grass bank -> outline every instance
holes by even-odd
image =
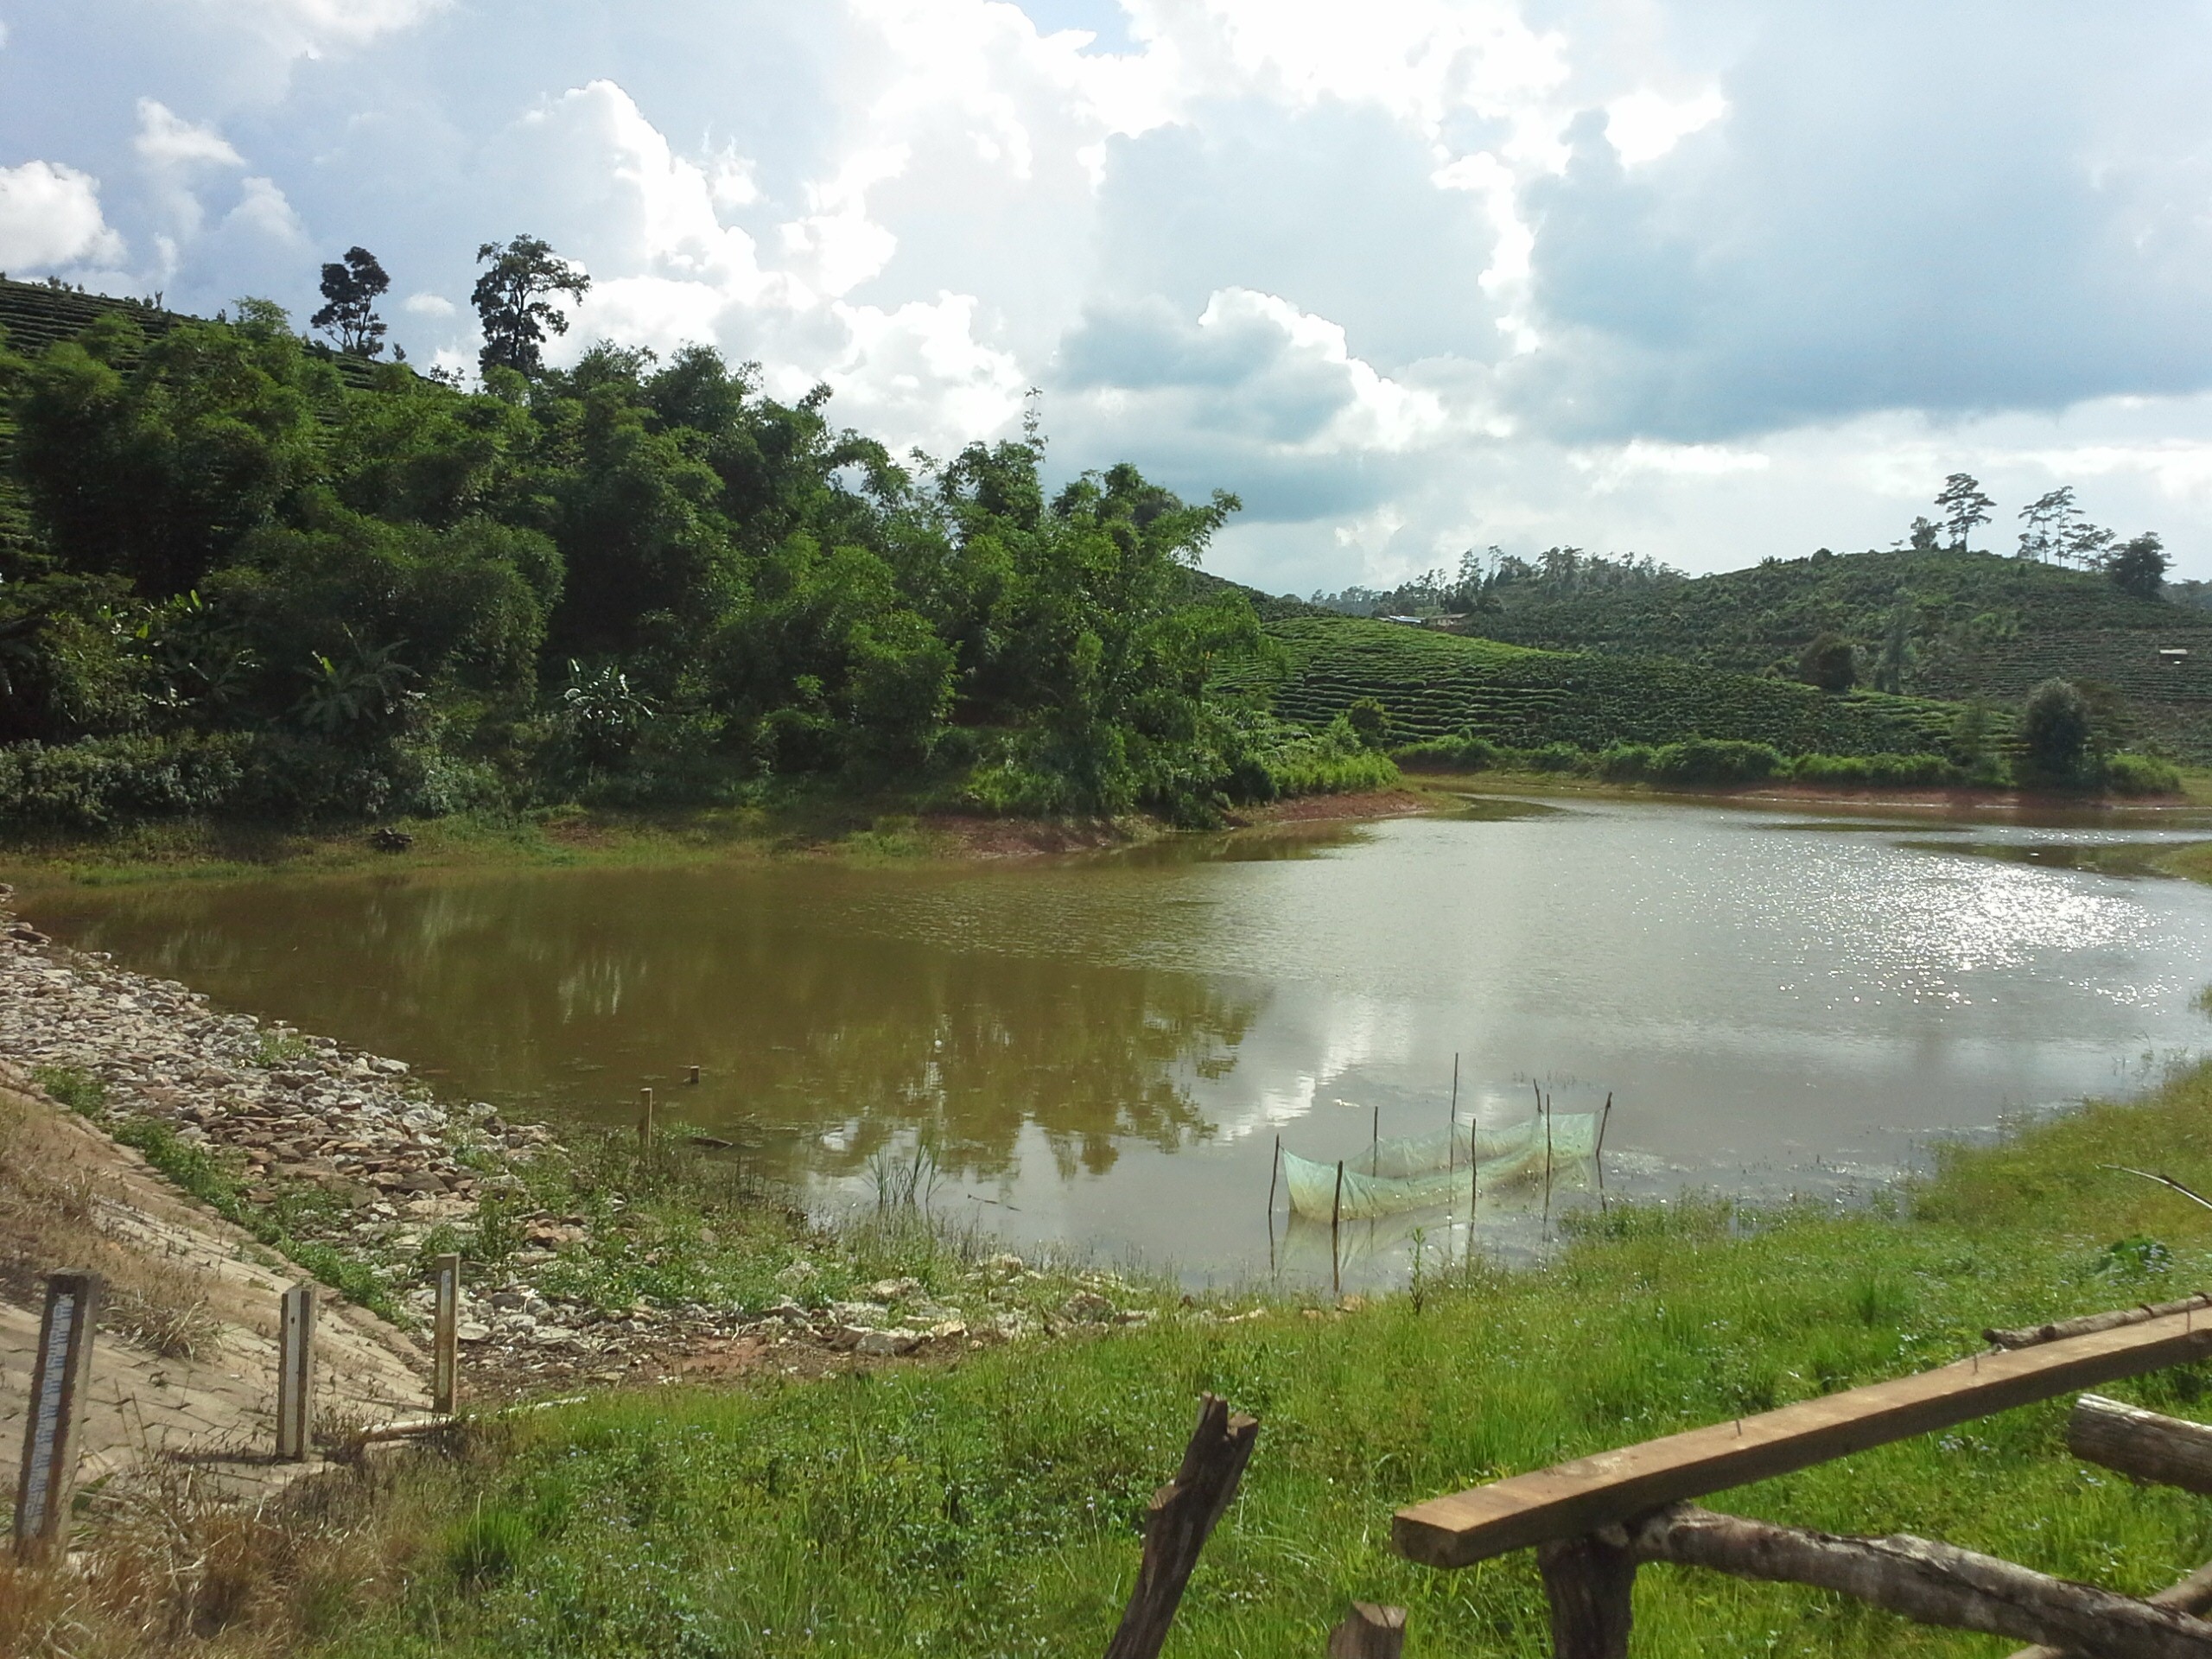
[[[1103,1642],[1129,1582],[1145,1498],[1173,1466],[1199,1389],[1219,1390],[1264,1423],[1244,1489],[1191,1586],[1173,1651],[1307,1655],[1351,1596],[1406,1604],[1424,1655],[1548,1652],[1538,1582],[1526,1555],[1452,1575],[1410,1567],[1388,1551],[1388,1517],[1397,1504],[1513,1471],[1943,1362],[1978,1347],[1980,1329],[2154,1298],[2205,1283],[2212,1215],[2102,1163],[2152,1164],[2196,1185],[2212,1181],[2212,1069],[2196,1069],[2133,1103],[2095,1105],[1985,1147],[1955,1149],[1888,1211],[1742,1213],[1724,1204],[1625,1209],[1592,1221],[1550,1271],[1527,1274],[1429,1261],[1414,1291],[1348,1310],[1272,1297],[1235,1320],[1196,1312],[1054,1344],[982,1351],[946,1365],[616,1395],[480,1427],[456,1454],[321,1497],[265,1541],[266,1570],[230,1616],[237,1639],[355,1659],[442,1655],[1069,1652]],[[2133,1592],[2160,1587],[2212,1554],[2212,1506],[2085,1469],[2063,1450],[2063,1401],[1867,1453],[1730,1495],[1726,1508],[1843,1531],[1913,1530]],[[1637,1584],[1638,1654],[1990,1654],[1989,1641],[1909,1626],[1828,1596],[1653,1568]],[[2115,1391],[2165,1409],[2204,1415],[2212,1374],[2186,1367]]]

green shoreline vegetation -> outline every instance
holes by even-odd
[[[2212,1066],[2173,1074],[2139,1102],[2100,1104],[1938,1154],[1931,1174],[1862,1206],[1751,1209],[1699,1198],[1583,1213],[1544,1272],[1427,1255],[1410,1291],[1363,1304],[1262,1290],[1131,1327],[811,1382],[761,1376],[720,1389],[666,1387],[475,1423],[444,1454],[329,1483],[257,1519],[226,1523],[225,1566],[181,1591],[186,1623],[233,1646],[340,1656],[709,1656],[811,1648],[864,1654],[1077,1651],[1110,1633],[1134,1569],[1144,1501],[1174,1465],[1198,1390],[1222,1392],[1264,1425],[1244,1489],[1191,1584],[1173,1650],[1309,1654],[1349,1597],[1405,1604],[1424,1653],[1544,1652],[1541,1592],[1525,1554],[1452,1575],[1409,1567],[1387,1548],[1393,1508],[1489,1478],[1947,1361],[1980,1347],[1980,1330],[2154,1299],[2194,1287],[2212,1259],[2212,1217],[2167,1190],[2099,1166],[2149,1161],[2199,1186],[2212,1181]],[[1729,1509],[1846,1532],[1914,1531],[2138,1593],[2164,1586],[2212,1554],[2212,1515],[2198,1499],[2098,1473],[2066,1455],[2060,1401],[1856,1456],[1728,1495]],[[1907,1624],[1839,1598],[1660,1568],[1638,1575],[1638,1653],[1983,1654],[1987,1640]],[[2212,1370],[2188,1365],[2115,1390],[2145,1405],[2202,1415]],[[30,1631],[45,1595],[20,1577],[0,1587],[0,1630]],[[73,1617],[124,1619],[143,1583]]]

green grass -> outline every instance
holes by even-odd
[[[398,1577],[353,1590],[347,1618],[317,1650],[341,1656],[1063,1653],[1103,1643],[1128,1587],[1145,1498],[1173,1470],[1198,1390],[1217,1389],[1263,1422],[1244,1490],[1194,1577],[1170,1654],[1307,1655],[1353,1596],[1409,1606],[1414,1652],[1471,1656],[1548,1652],[1538,1582],[1526,1554],[1454,1574],[1412,1567],[1387,1548],[1393,1508],[1483,1479],[1938,1363],[1978,1347],[1980,1328],[2146,1300],[2202,1283],[2212,1218],[2166,1190],[2096,1166],[2146,1161],[2196,1184],[2212,1180],[2212,1071],[2196,1071],[2139,1104],[2095,1107],[1986,1148],[1951,1152],[1899,1213],[1738,1215],[1719,1203],[1616,1210],[1543,1273],[1429,1264],[1419,1300],[1402,1295],[1347,1314],[1281,1299],[1235,1325],[1187,1316],[1096,1338],[829,1382],[623,1395],[487,1428],[471,1453],[420,1477]],[[1724,1508],[1841,1531],[1922,1533],[2138,1592],[2169,1583],[2212,1554],[2212,1506],[2086,1469],[2063,1450],[2063,1401],[2024,1408],[1727,1495]],[[1637,1655],[1996,1653],[1990,1642],[1908,1625],[1832,1596],[1649,1568],[1637,1587]],[[2212,1412],[2212,1376],[2187,1367],[2114,1391],[2183,1414]]]
[[[151,1166],[175,1185],[353,1301],[397,1322],[404,1317],[384,1281],[360,1258],[307,1235],[328,1226],[344,1207],[339,1199],[305,1182],[281,1185],[274,1198],[262,1203],[250,1199],[235,1158],[186,1142],[167,1124],[153,1118],[108,1111],[105,1087],[98,1078],[74,1067],[35,1067],[33,1079],[63,1106],[97,1121],[117,1141],[139,1151]]]
[[[1769,743],[1787,753],[1915,753],[1943,748],[1960,711],[1950,704],[1860,692],[1830,696],[1792,680],[1713,671],[1675,661],[1534,650],[1370,620],[1332,616],[1283,619],[1266,626],[1281,649],[1280,660],[1225,675],[1224,686],[1264,696],[1281,717],[1320,728],[1360,696],[1382,702],[1401,741],[1445,737],[1464,729],[1507,747],[1535,750],[1557,742],[1597,751],[1621,743],[1662,744],[1694,737]]]

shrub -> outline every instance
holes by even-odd
[[[1594,764],[1598,775],[1609,781],[1631,781],[1650,777],[1656,753],[1652,746],[1645,744],[1615,744],[1597,755]]]
[[[32,742],[0,747],[0,829],[80,831],[101,830],[124,821],[219,810],[231,804],[239,787],[248,741],[241,737],[163,736],[140,734],[57,746]]]
[[[1857,652],[1851,642],[1833,632],[1822,632],[1804,648],[1798,660],[1799,678],[1825,692],[1840,693],[1850,690],[1858,679]]]
[[[1785,766],[1784,757],[1770,745],[1726,740],[1695,738],[1661,747],[1651,759],[1650,775],[1657,780],[1672,783],[1723,784],[1752,781],[1773,776]]]
[[[1560,741],[1548,744],[1522,755],[1522,763],[1534,771],[1550,772],[1566,772],[1586,771],[1590,764],[1586,753],[1573,744]]]
[[[2104,766],[2106,787],[2117,795],[2140,796],[2177,793],[2183,789],[2179,771],[2169,762],[2150,756],[2125,752],[2110,756]]]
[[[1382,750],[1387,747],[1393,726],[1389,712],[1381,702],[1370,696],[1363,696],[1354,700],[1345,708],[1342,717],[1362,744],[1369,749]]]
[[[2044,681],[2031,690],[2023,706],[2020,724],[2021,736],[2027,759],[2035,772],[2050,781],[2073,781],[2079,772],[2090,732],[2092,717],[2088,702],[2071,682],[2055,678]]]
[[[1401,766],[1414,771],[1456,771],[1476,772],[1502,769],[1513,760],[1513,753],[1491,741],[1463,731],[1453,736],[1435,738],[1399,747],[1395,755]]]

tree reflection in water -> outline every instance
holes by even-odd
[[[41,913],[85,948],[112,950],[128,965],[183,980],[226,1002],[413,1061],[444,1090],[626,1122],[639,1085],[657,1081],[667,1105],[704,1129],[763,1129],[792,1175],[855,1176],[882,1150],[922,1138],[948,1176],[986,1183],[1012,1177],[1024,1130],[1041,1130],[1063,1177],[1111,1169],[1125,1137],[1169,1150],[1211,1138],[1192,1084],[1225,1075],[1268,998],[1262,988],[1175,971],[1001,953],[972,938],[957,949],[880,928],[866,877],[781,869],[750,872],[577,872],[550,876],[270,883],[102,894],[93,902],[54,894]],[[694,1063],[703,1070],[699,1089],[670,1089]]]

